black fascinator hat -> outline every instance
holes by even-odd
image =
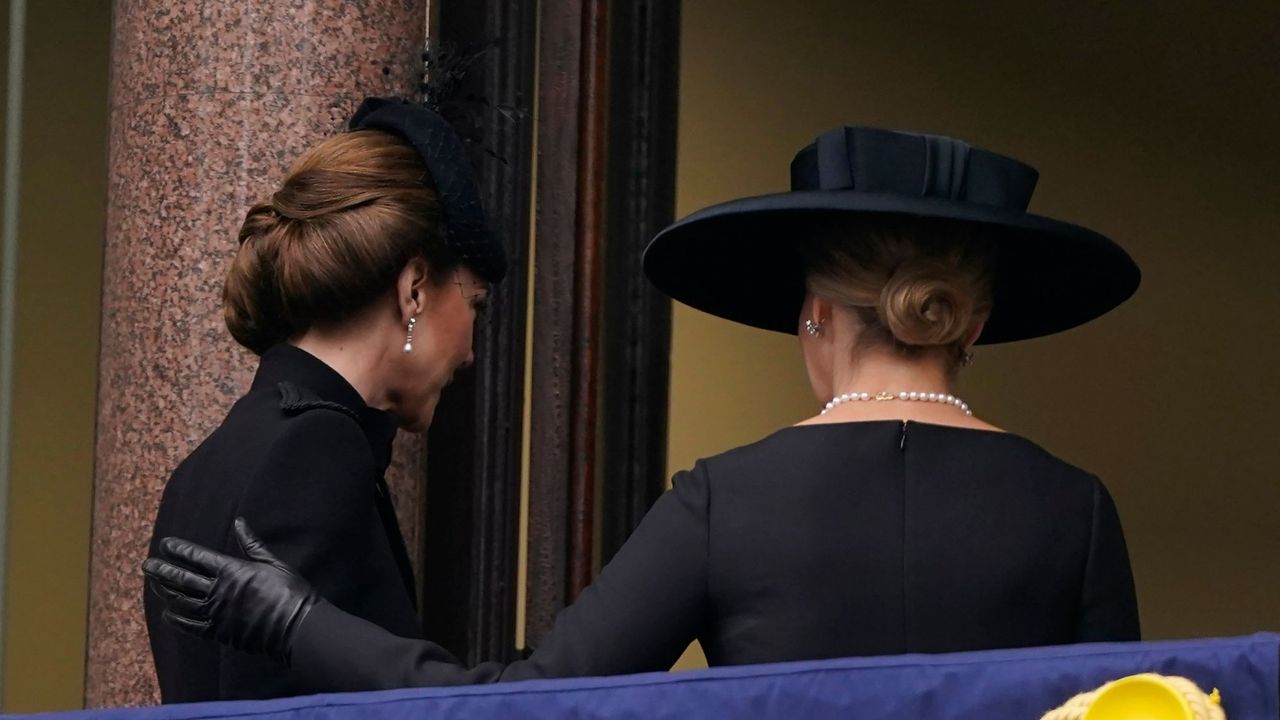
[[[698,211],[660,232],[646,248],[643,265],[648,278],[664,293],[694,308],[750,326],[795,334],[805,293],[805,272],[798,248],[802,241],[844,219],[868,215],[937,218],[982,225],[995,246],[992,313],[978,342],[989,344],[1047,335],[1081,325],[1113,309],[1137,291],[1141,271],[1125,251],[1107,237],[1081,226],[1025,212],[1039,175],[1031,166],[952,138],[861,127],[843,127],[826,132],[797,153],[791,165],[791,191],[730,201]]]
[[[497,283],[506,275],[507,255],[486,217],[465,145],[450,123],[434,110],[399,99],[370,97],[364,100],[349,122],[349,129],[373,129],[392,133],[406,140],[417,152],[425,164],[443,211],[446,243],[458,256],[461,261],[489,283]]]

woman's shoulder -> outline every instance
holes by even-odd
[[[255,387],[239,399],[228,415],[224,424],[286,428],[298,426],[316,426],[356,432],[360,430],[358,411],[342,404],[324,399],[310,389],[288,381],[283,381],[267,386]]]
[[[356,412],[337,403],[325,401],[304,388],[283,382],[277,386],[254,389],[239,400],[210,440],[222,447],[237,446],[245,453],[267,459],[293,454],[312,454],[340,462],[361,462],[370,452],[369,444]]]
[[[183,523],[209,522],[226,527],[232,509],[259,495],[273,503],[283,497],[342,498],[372,490],[374,470],[372,451],[357,422],[346,414],[329,409],[285,410],[281,392],[252,390],[236,402],[222,423],[175,468],[166,484],[159,516],[181,518]]]
[[[370,441],[355,412],[339,404],[322,400],[303,390],[281,388],[279,407],[280,426],[271,450],[273,454],[293,452],[314,453],[332,462],[351,464],[358,463],[362,468],[372,462]]]
[[[1078,487],[1092,487],[1100,482],[1094,474],[1059,456],[1035,440],[1021,434],[1001,430],[994,431],[931,425],[923,425],[916,430],[926,433],[932,433],[943,438],[939,443],[942,448],[963,448],[964,453],[988,463],[994,468],[1005,468],[1046,481],[1057,480]]]
[[[338,408],[302,402],[285,392],[277,401],[277,412],[264,440],[241,503],[242,508],[271,504],[283,497],[291,498],[308,512],[330,512],[324,509],[347,505],[349,510],[363,507],[372,499],[379,470],[368,438],[356,418]]]
[[[754,441],[713,454],[701,457],[688,469],[677,474],[677,478],[684,477],[686,482],[692,481],[706,483],[713,478],[739,478],[749,474],[767,473],[780,462],[793,466],[804,463],[820,445],[815,442],[817,438],[807,439],[801,434],[791,432],[794,428],[789,427],[778,430]]]

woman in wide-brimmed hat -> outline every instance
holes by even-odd
[[[821,411],[812,418],[683,471],[592,586],[560,614],[550,635],[525,662],[464,668],[433,643],[399,638],[341,612],[240,528],[247,562],[176,540],[164,541],[147,571],[180,625],[238,648],[272,652],[315,689],[357,689],[665,669],[697,637],[712,664],[737,664],[858,655],[948,651],[1139,638],[1133,578],[1112,498],[1097,478],[1048,454],[1028,439],[993,428],[953,393],[953,380],[975,344],[1016,340],[1061,331],[1101,315],[1134,293],[1138,268],[1117,245],[1090,230],[1024,212],[1038,175],[1028,165],[948,138],[852,127],[828,131],[795,157],[790,192],[729,202],[697,213],[663,231],[646,251],[645,270],[654,283],[678,301],[734,321],[799,335],[802,354]]]

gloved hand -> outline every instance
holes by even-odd
[[[181,630],[199,637],[211,639],[248,653],[263,654],[288,664],[293,633],[320,598],[303,578],[271,554],[252,532],[242,517],[235,521],[235,533],[248,561],[228,556],[191,542],[171,537],[164,538],[159,545],[159,557],[149,557],[142,566],[150,587],[165,603],[164,619]]]

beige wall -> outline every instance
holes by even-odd
[[[1116,496],[1131,547],[1146,635],[1152,638],[1241,633],[1280,626],[1280,433],[1273,418],[1280,399],[1275,357],[1280,350],[1280,237],[1280,101],[1275,90],[1280,3],[1207,3],[854,2],[850,0],[690,0],[684,3],[678,179],[678,215],[730,198],[785,189],[790,156],[823,129],[842,124],[861,124],[953,135],[1027,160],[1043,173],[1031,209],[1094,227],[1123,243],[1145,271],[1136,299],[1092,325],[1056,337],[981,350],[960,388],[979,414],[1102,476]],[[677,305],[672,362],[670,465],[672,471],[814,413],[792,338],[740,327]]]
[[[110,31],[110,3],[97,0],[28,0],[27,7],[18,270],[15,334],[12,443],[8,528],[3,711],[22,712],[80,707],[82,702],[99,304],[101,239],[104,219],[108,44]]]

